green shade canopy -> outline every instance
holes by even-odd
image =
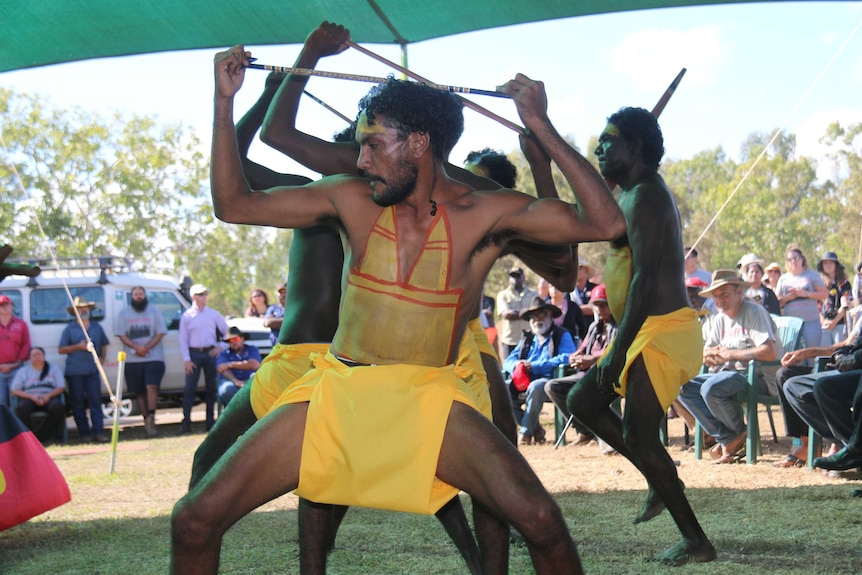
[[[754,1],[750,0],[439,0],[321,0],[299,1],[251,0],[48,0],[0,0],[0,72],[79,60],[155,52],[221,47],[242,43],[252,45],[302,43],[309,32],[326,19],[349,27],[354,41],[368,43],[393,43],[404,44],[475,30],[560,18],[631,10]]]

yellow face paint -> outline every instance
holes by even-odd
[[[478,176],[489,178],[489,171],[484,167],[480,165],[471,162],[466,164],[465,164],[464,168],[468,171]]]
[[[608,123],[603,133],[619,138],[622,138],[621,134],[619,130],[615,125]]]
[[[374,124],[369,124],[367,115],[364,110],[360,115],[357,121],[356,132],[356,140],[361,142],[363,137],[375,134],[385,134],[388,129],[379,122],[375,122]]]

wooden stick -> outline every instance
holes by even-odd
[[[286,74],[292,74],[308,76],[316,76],[340,79],[378,83],[384,83],[388,78],[333,72],[316,70],[312,69],[287,67],[250,63],[246,68],[265,70]],[[437,84],[426,81],[419,81],[422,83],[433,88],[454,93],[462,93],[473,94],[505,98],[509,98],[509,96],[500,92],[457,86]]]
[[[654,117],[658,118],[678,86],[682,78],[686,72],[686,68],[682,68],[682,69],[669,86],[651,112]]]
[[[303,93],[314,101],[322,106],[342,119],[350,125],[353,121],[345,115],[335,109],[319,98],[315,96],[306,90],[304,90]]]
[[[390,61],[383,57],[362,47],[351,41],[345,42],[351,47],[372,58],[391,67],[416,80],[424,83],[433,84],[432,82],[395,63]],[[521,135],[526,135],[526,130],[522,127],[476,104],[471,101],[459,96],[466,107],[470,108],[479,113],[497,121]]]

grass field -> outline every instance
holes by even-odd
[[[789,440],[764,442],[764,458],[755,466],[740,464],[718,466],[707,460],[696,461],[690,451],[681,451],[683,427],[679,420],[670,421],[671,456],[679,462],[679,472],[695,511],[718,551],[717,562],[673,568],[646,561],[678,540],[678,533],[667,512],[647,524],[630,524],[647,490],[638,472],[622,457],[601,455],[597,446],[572,447],[530,446],[521,450],[559,502],[578,546],[587,573],[609,575],[662,573],[732,575],[862,574],[862,499],[850,497],[850,490],[862,484],[801,469],[776,469],[771,464],[789,452]],[[169,516],[173,504],[186,490],[192,454],[204,435],[175,436],[178,425],[163,425],[161,438],[145,441],[141,426],[123,429],[115,474],[109,474],[110,448],[76,445],[48,448],[72,489],[72,502],[0,534],[0,575],[167,573],[169,556]],[[371,574],[460,574],[468,571],[434,517],[353,508],[347,515],[329,562],[329,573],[348,575]],[[238,523],[228,534],[223,544],[221,572],[239,574],[298,573],[296,497],[290,494],[264,506]],[[510,573],[533,573],[525,547],[512,545]],[[461,495],[469,511],[470,498]],[[549,412],[543,419],[550,426]]]

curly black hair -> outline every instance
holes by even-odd
[[[650,112],[642,108],[624,107],[609,117],[607,121],[618,128],[623,139],[631,143],[641,140],[642,144],[642,159],[645,165],[653,169],[658,169],[665,150],[663,146],[663,137],[656,119]]]
[[[468,155],[464,163],[472,163],[481,166],[487,170],[489,178],[500,184],[504,188],[514,189],[517,175],[517,169],[507,157],[506,155],[499,151],[491,149],[487,147],[479,151],[472,151]]]
[[[388,78],[386,82],[373,87],[359,102],[360,113],[365,110],[369,122],[373,122],[377,114],[385,116],[387,126],[397,130],[399,139],[405,139],[412,133],[427,133],[430,138],[434,159],[445,161],[463,132],[464,124],[462,109],[463,105],[459,98],[453,94],[418,83]]]

